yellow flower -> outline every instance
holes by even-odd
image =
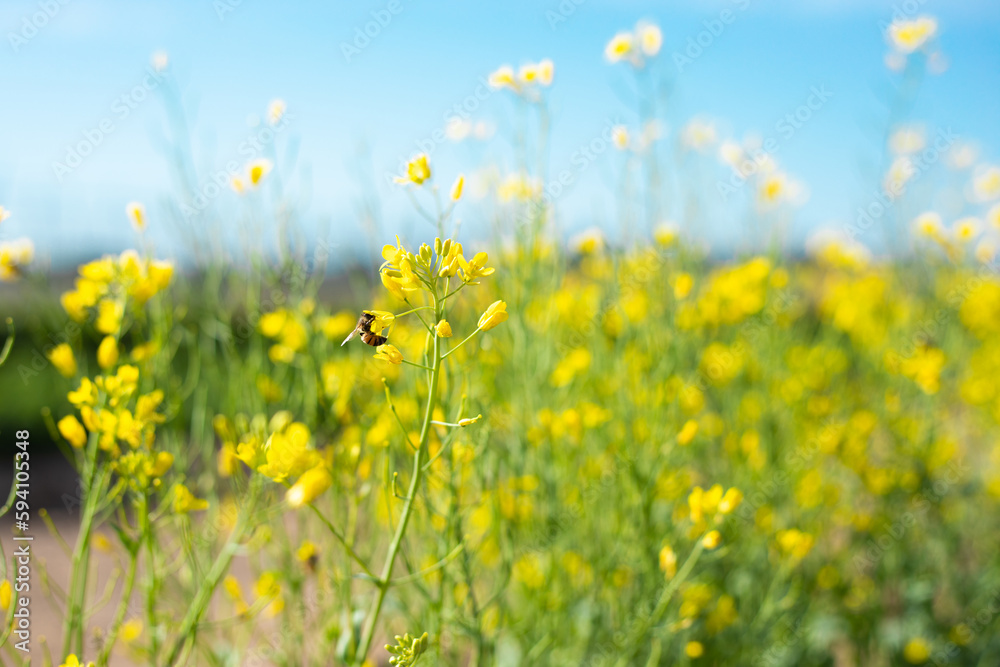
[[[489,306],[479,319],[478,325],[483,331],[487,331],[497,326],[508,319],[508,315],[506,309],[506,302],[499,300]]]
[[[961,242],[966,243],[974,239],[979,233],[981,229],[981,223],[979,219],[973,216],[969,216],[956,221],[953,226],[953,233],[956,239]]]
[[[685,446],[691,443],[697,434],[699,426],[695,420],[687,420],[677,436],[677,443],[682,446]]]
[[[118,343],[114,336],[106,336],[101,342],[98,348],[97,354],[97,358],[100,368],[105,370],[113,366],[117,363],[119,356]]]
[[[743,499],[743,494],[739,489],[732,487],[726,491],[718,505],[718,511],[722,514],[728,514],[737,508],[741,503]]]
[[[685,272],[681,272],[674,277],[673,284],[673,289],[674,295],[677,300],[684,300],[690,293],[694,284],[694,279],[692,275]]]
[[[196,498],[186,486],[180,483],[176,483],[173,488],[173,512],[177,514],[186,514],[193,511],[199,511],[207,509],[209,504],[207,500]]]
[[[29,239],[23,238],[8,242],[0,243],[0,281],[11,282],[18,280],[23,274],[25,267],[32,262],[34,255],[34,245]]]
[[[920,637],[917,637],[910,640],[905,646],[903,651],[904,657],[910,664],[921,664],[927,661],[930,656],[930,652],[928,644],[926,640]]]
[[[975,178],[973,185],[975,193],[978,199],[982,201],[991,201],[1000,198],[1000,167],[994,166],[990,166]]]
[[[386,361],[394,365],[399,365],[403,362],[403,357],[400,351],[396,347],[391,344],[383,344],[376,348],[377,352],[374,356],[374,358]]]
[[[522,66],[519,71],[518,77],[521,82],[525,84],[534,84],[538,76],[537,64],[529,63]]]
[[[308,562],[313,561],[317,556],[318,552],[318,548],[311,540],[304,540],[296,552],[296,558],[302,562]]]
[[[435,326],[436,335],[441,338],[450,338],[453,334],[452,329],[450,323],[446,320],[442,320]]]
[[[143,231],[146,226],[146,214],[144,206],[141,203],[133,201],[126,205],[126,214],[129,220],[138,231]]]
[[[704,652],[704,647],[699,641],[689,641],[685,646],[685,654],[690,658],[694,659],[702,656]]]
[[[459,420],[457,424],[461,427],[466,427],[475,423],[482,419],[482,415],[480,414],[475,417],[471,418],[464,418]]]
[[[717,548],[721,542],[721,535],[718,530],[709,531],[703,538],[702,541],[704,548],[709,550]]]
[[[371,331],[376,334],[380,334],[390,325],[394,322],[395,316],[391,313],[387,311],[375,310],[366,310],[363,312],[374,317],[374,318],[370,325]]]
[[[612,128],[611,136],[613,145],[619,150],[626,150],[629,146],[630,141],[628,129],[622,125],[617,125]]]
[[[537,72],[538,82],[543,86],[549,86],[552,84],[554,77],[554,63],[549,59],[544,59],[537,64]]]
[[[76,375],[77,371],[77,363],[71,347],[65,343],[61,343],[53,348],[47,353],[47,357],[59,373],[65,377],[70,378]]]
[[[132,643],[141,636],[144,627],[142,619],[134,618],[123,623],[120,630],[120,636],[122,641],[127,644]]]
[[[0,584],[0,610],[6,611],[10,606],[12,595],[12,589],[9,581],[5,579]]]
[[[662,45],[662,33],[659,27],[654,24],[640,22],[637,26],[636,31],[641,50],[645,56],[654,56],[659,52]]]
[[[264,158],[260,158],[252,162],[248,165],[247,172],[250,183],[255,187],[259,185],[262,180],[269,174],[273,167],[272,161]]]
[[[479,252],[470,260],[466,261],[460,253],[456,258],[461,268],[462,273],[461,278],[465,284],[480,284],[474,280],[479,277],[486,277],[491,275],[495,272],[494,268],[485,266],[488,261],[488,254],[484,252]]]
[[[420,153],[411,159],[406,166],[406,171],[404,175],[395,178],[395,182],[401,184],[413,184],[419,186],[431,178],[431,170],[429,164],[428,156],[424,153]]]
[[[64,663],[59,667],[94,667],[94,663],[89,661],[86,665],[82,664],[74,653],[67,656]]]
[[[60,433],[73,447],[79,448],[83,447],[87,440],[87,432],[74,415],[69,415],[64,417],[58,422],[57,426]]]
[[[516,91],[518,89],[517,84],[512,67],[508,65],[503,65],[489,75],[488,80],[489,86],[494,89],[499,89],[508,87]]]
[[[934,36],[937,30],[937,21],[930,17],[924,16],[911,20],[896,19],[889,27],[888,35],[891,42],[898,52],[905,54],[912,53],[921,47]]]
[[[268,121],[271,125],[275,125],[279,123],[285,114],[287,107],[286,102],[278,97],[270,102],[267,113]]]
[[[332,479],[325,467],[321,465],[306,471],[286,493],[286,500],[290,507],[297,508],[310,503],[329,488],[332,483]]]
[[[284,606],[284,602],[281,596],[281,586],[274,572],[264,572],[260,576],[255,584],[255,592],[258,598],[271,599],[272,601],[267,607],[266,612],[268,616],[273,617],[280,613]]]
[[[659,553],[659,567],[665,574],[666,579],[671,579],[676,575],[677,569],[677,555],[670,546],[664,546]]]
[[[653,233],[654,239],[659,245],[666,248],[671,246],[677,241],[678,233],[676,226],[670,223],[662,223],[656,227]]]
[[[632,34],[628,32],[618,32],[608,43],[605,48],[605,56],[608,61],[612,63],[618,62],[632,55],[634,48],[634,39]]]
[[[450,197],[452,201],[458,201],[461,197],[463,191],[464,185],[464,175],[459,175],[456,179],[451,189]]]

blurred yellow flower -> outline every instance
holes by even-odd
[[[186,514],[195,511],[201,511],[207,509],[209,505],[208,501],[204,499],[198,499],[192,493],[184,484],[176,483],[173,488],[173,498],[172,509],[175,514]]]
[[[909,640],[903,650],[904,657],[910,664],[923,664],[930,658],[930,648],[926,640],[921,637],[917,637]]]
[[[662,33],[659,27],[654,24],[644,22],[640,22],[636,28],[636,32],[641,49],[644,55],[649,56],[654,56],[659,52],[662,45]]]
[[[259,185],[262,180],[270,173],[273,168],[273,163],[269,160],[265,158],[260,158],[250,163],[247,170],[248,178],[251,185],[255,187]]]
[[[71,347],[66,343],[61,343],[50,350],[46,355],[58,372],[65,377],[70,378],[75,376],[78,369],[76,359]]]
[[[912,20],[898,19],[893,21],[888,30],[888,38],[897,51],[904,54],[912,53],[926,44],[937,33],[937,20],[927,16],[922,16]]]
[[[118,343],[114,336],[105,336],[99,345],[97,352],[97,360],[100,368],[105,370],[110,368],[118,362],[119,354]]]
[[[23,238],[12,241],[0,243],[0,282],[12,282],[18,280],[23,274],[25,269],[32,261],[34,257],[34,245],[29,239]]]
[[[405,174],[394,179],[396,183],[403,184],[413,184],[419,186],[432,177],[428,156],[424,153],[420,153],[407,162]]]
[[[687,420],[684,424],[676,438],[678,445],[685,446],[691,443],[697,434],[699,427],[697,421],[693,420]]]
[[[87,432],[74,415],[68,415],[59,420],[57,426],[60,433],[74,448],[81,448],[86,444],[87,438]]]
[[[608,61],[612,63],[616,63],[631,56],[634,50],[634,37],[630,32],[624,31],[615,35],[608,43],[605,48],[605,56]]]
[[[491,88],[498,89],[508,87],[516,91],[518,89],[517,85],[517,81],[514,74],[513,68],[508,65],[503,65],[488,76],[488,83]]]
[[[677,556],[671,547],[667,545],[662,548],[659,554],[659,567],[664,573],[667,580],[671,579],[676,575],[677,569]]]
[[[310,503],[329,488],[332,483],[332,479],[325,466],[320,465],[305,472],[286,493],[285,499],[290,507],[297,508]]]
[[[453,201],[457,201],[461,198],[464,186],[464,175],[459,175],[456,179],[451,189],[450,194],[450,199]]]
[[[1000,198],[1000,167],[996,166],[990,166],[985,168],[978,174],[974,180],[973,185],[975,195],[979,201],[991,201]]]
[[[126,214],[133,227],[139,231],[143,231],[146,226],[146,214],[144,206],[141,203],[132,201],[126,205]]]
[[[691,641],[686,643],[685,648],[685,655],[690,658],[695,659],[701,657],[704,652],[704,647],[699,641]]]
[[[283,99],[277,98],[269,102],[267,113],[268,122],[272,125],[277,125],[285,115],[287,109],[287,105]]]

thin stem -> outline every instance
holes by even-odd
[[[432,371],[434,370],[430,367],[403,359],[401,362],[427,371]]]
[[[442,359],[446,358],[460,348],[482,330],[482,327],[480,326],[471,334],[457,345],[442,356]]]
[[[414,456],[413,470],[409,489],[400,520],[390,545],[379,583],[379,589],[365,622],[359,645],[359,652],[356,657],[360,662],[366,658],[373,640],[376,626],[387,593],[392,584],[391,580],[396,558],[408,527],[423,475],[423,459],[427,448],[433,413],[437,402],[438,384],[442,360],[440,338],[433,336],[433,352],[428,397],[418,448]],[[436,316],[440,316],[441,302],[435,297],[434,309]]]
[[[321,512],[316,506],[310,503],[309,506],[346,550],[351,558],[364,570],[365,574],[373,580],[378,580],[376,576],[368,567],[364,561],[353,549],[348,543],[345,538],[336,528]]]

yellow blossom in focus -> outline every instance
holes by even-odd
[[[437,336],[441,338],[449,338],[453,336],[452,328],[450,324],[447,320],[441,320],[435,327],[435,331]]]
[[[66,657],[64,662],[59,667],[94,667],[94,662],[88,662],[84,665],[80,661],[75,654],[71,654]]]
[[[478,327],[484,331],[487,331],[497,326],[508,319],[508,315],[506,309],[506,302],[499,300],[490,305],[487,309],[481,316],[478,323]]]
[[[403,355],[396,347],[391,344],[383,344],[376,348],[377,353],[373,357],[390,363],[394,365],[400,365],[403,361]]]

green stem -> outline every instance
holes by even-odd
[[[127,610],[136,579],[139,546],[137,545],[129,554],[130,560],[121,598],[117,607],[112,624],[97,662],[98,667],[107,665]],[[140,511],[144,514],[148,511],[147,500],[144,493]]]
[[[198,624],[206,610],[217,587],[228,570],[230,564],[241,543],[249,518],[253,512],[259,486],[257,478],[255,476],[247,504],[243,509],[225,545],[205,577],[181,624],[179,632],[168,652],[165,664],[175,666],[181,653],[195,638]]]
[[[71,575],[67,609],[68,613],[64,623],[63,644],[63,655],[83,652],[83,632],[84,618],[83,609],[89,571],[90,537],[98,503],[97,490],[94,484],[96,475],[99,434],[95,431],[90,434],[83,471],[83,487],[84,501],[79,532],[72,556]]]
[[[433,413],[437,402],[438,384],[442,360],[440,338],[434,335],[431,374],[426,409],[417,450],[414,456],[413,470],[409,489],[400,520],[390,545],[379,583],[379,589],[365,622],[359,645],[359,651],[356,657],[359,662],[366,658],[373,640],[376,626],[386,595],[393,582],[391,580],[396,558],[402,544],[413,510],[423,473],[423,460],[427,447]],[[434,307],[436,319],[440,319],[441,304],[436,297]]]
[[[442,359],[446,358],[460,348],[482,330],[482,327],[478,327],[475,331],[457,345],[442,356]]]
[[[652,613],[640,621],[637,630],[631,638],[624,653],[616,663],[614,667],[626,667],[630,664],[634,664],[634,659],[649,629],[658,623],[666,611],[674,593],[690,574],[704,549],[703,539],[700,537],[694,549],[677,574],[669,583],[661,595]]]

